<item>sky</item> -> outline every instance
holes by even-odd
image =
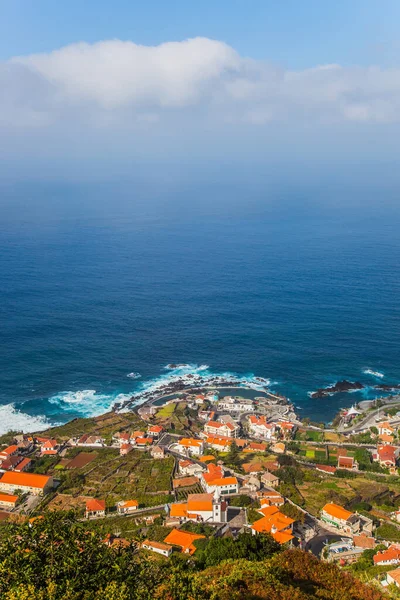
[[[295,163],[298,169],[315,164],[351,164],[358,170],[379,164],[396,163],[400,116],[400,41],[398,31],[400,8],[399,0],[338,0],[329,3],[318,0],[198,0],[149,0],[145,2],[130,0],[67,0],[0,0],[0,178],[36,178],[126,176],[132,169],[147,165],[174,164],[176,169],[196,165],[253,165],[257,167]]]

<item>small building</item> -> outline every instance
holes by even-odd
[[[391,467],[395,467],[400,452],[400,448],[387,444],[377,446],[377,450],[372,453],[372,456],[374,460],[378,461],[381,466],[389,468]]]
[[[150,453],[153,459],[162,459],[165,457],[165,453],[163,448],[159,446],[156,446],[151,449]]]
[[[8,459],[12,456],[17,454],[18,452],[18,446],[14,444],[14,445],[9,446],[0,452],[0,462],[1,462]]]
[[[209,436],[222,436],[230,438],[238,436],[237,435],[238,430],[239,432],[240,426],[232,422],[226,422],[224,423],[216,421],[209,421],[204,427],[204,432]]]
[[[294,520],[281,513],[277,507],[273,506],[268,506],[258,510],[259,513],[263,515],[262,518],[254,522],[251,528],[253,534],[268,533],[281,545],[290,544],[294,538],[292,532]]]
[[[173,529],[164,540],[164,543],[180,547],[182,553],[192,555],[195,553],[196,549],[194,542],[199,539],[205,539],[204,535],[190,533],[176,529]]]
[[[17,504],[19,497],[16,495],[12,495],[0,493],[0,508],[4,508],[8,510],[11,510],[15,508]]]
[[[260,490],[261,486],[261,484],[259,478],[254,474],[250,474],[243,479],[242,486],[239,491],[240,494],[254,493]]]
[[[179,453],[187,455],[200,456],[203,454],[204,446],[204,441],[192,438],[182,438],[177,445],[177,450]]]
[[[238,481],[236,477],[224,477],[220,478],[213,479],[205,484],[205,488],[208,493],[218,492],[221,495],[225,496],[235,494],[237,494],[239,490],[239,486]]]
[[[266,472],[261,475],[261,481],[265,486],[274,488],[278,487],[280,481],[278,477],[272,473],[268,472]]]
[[[216,450],[219,452],[223,452],[228,451],[231,444],[232,444],[233,438],[226,437],[222,436],[209,436],[206,440],[207,446]]]
[[[181,523],[188,521],[222,523],[226,522],[227,518],[227,503],[221,500],[218,494],[205,493],[203,494],[189,494],[186,503],[176,503],[171,505],[170,512],[170,517],[179,519]]]
[[[152,445],[153,441],[152,437],[139,437],[135,439],[135,444],[137,448],[145,448],[148,446]]]
[[[375,566],[383,566],[399,564],[400,562],[400,549],[393,545],[388,548],[388,549],[378,552],[374,555],[373,560]]]
[[[340,469],[354,470],[358,470],[358,464],[353,457],[347,456],[339,456],[338,459],[337,468]]]
[[[387,584],[390,585],[392,584],[399,588],[400,588],[400,568],[398,568],[387,572],[386,577]]]
[[[137,500],[127,500],[125,501],[119,501],[117,504],[117,510],[119,514],[130,514],[138,510],[139,505]]]
[[[86,518],[94,518],[105,517],[106,505],[105,500],[99,500],[94,498],[87,500],[86,505],[86,510],[85,514]]]
[[[277,491],[273,489],[269,490],[262,490],[258,496],[260,500],[261,508],[265,506],[280,506],[284,505],[285,501],[284,497]]]
[[[276,427],[274,423],[269,423],[267,419],[264,415],[256,416],[258,415],[250,415],[248,418],[248,424],[250,432],[255,436],[265,439],[269,441],[276,439]]]
[[[19,472],[24,472],[28,471],[32,462],[32,460],[28,458],[24,458],[14,467],[14,471]]]
[[[394,436],[389,434],[383,433],[384,434],[379,434],[379,440],[381,444],[393,444],[394,440]]]
[[[59,444],[58,444],[57,440],[53,439],[47,439],[41,446],[41,450],[40,448],[41,455],[57,455],[58,453]]]
[[[250,399],[237,398],[235,397],[227,396],[219,400],[217,406],[219,411],[225,411],[233,413],[251,412],[254,408],[254,401]]]
[[[162,555],[168,558],[172,553],[173,549],[171,545],[164,543],[155,541],[151,541],[147,539],[142,543],[142,548]]]
[[[379,423],[377,424],[378,434],[381,435],[389,435],[393,436],[395,430],[390,424],[388,421],[384,421],[386,422]]]
[[[276,453],[281,454],[285,453],[285,448],[286,450],[285,444],[282,442],[277,442],[272,446],[271,450]]]
[[[246,474],[257,474],[263,471],[263,467],[262,463],[245,463],[241,465],[243,469]]]
[[[375,538],[362,533],[362,534],[354,536],[353,539],[353,543],[355,547],[365,549],[374,549],[376,545],[376,542]]]
[[[0,482],[0,491],[9,492],[13,493],[16,490],[20,490],[25,493],[30,493],[34,495],[42,495],[48,492],[54,485],[52,477],[44,475],[23,473],[18,473],[14,471],[3,473]]]
[[[78,441],[77,444],[78,446],[87,447],[104,447],[105,445],[105,441],[102,437],[95,435],[84,434]]]
[[[267,444],[254,442],[251,442],[248,446],[244,451],[247,452],[260,452],[262,453],[266,451],[268,447]]]
[[[130,452],[133,450],[133,446],[129,443],[122,443],[120,446],[120,456],[125,456]]]
[[[291,439],[293,436],[297,428],[295,424],[289,421],[281,421],[276,424],[276,425],[282,438],[286,440]]]
[[[150,436],[154,438],[158,438],[163,431],[163,427],[159,425],[152,425],[148,427],[148,436]]]
[[[327,465],[323,465],[317,464],[315,467],[317,471],[318,471],[324,474],[330,475],[334,475],[336,472],[337,468],[334,466]]]
[[[15,470],[22,461],[25,460],[21,455],[14,454],[1,462],[0,471],[4,472],[5,471]]]
[[[321,511],[321,519],[330,525],[349,535],[353,535],[358,534],[363,531],[366,532],[371,533],[373,528],[373,521],[365,516],[353,513],[334,503],[327,503]]]
[[[182,475],[194,476],[193,475],[199,476],[203,473],[203,469],[201,466],[186,459],[181,459],[178,464],[179,472]],[[214,460],[214,457],[211,458]],[[202,459],[204,458],[203,456]]]

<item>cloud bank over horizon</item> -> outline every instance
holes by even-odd
[[[21,128],[44,129],[60,124],[64,126],[73,121],[90,128],[130,127],[141,123],[152,129],[161,121],[183,117],[199,122],[220,122],[232,125],[263,125],[294,122],[331,124],[351,122],[362,123],[396,123],[400,121],[400,69],[385,69],[378,67],[342,67],[338,65],[317,65],[301,71],[292,71],[273,64],[241,56],[224,42],[199,37],[178,42],[167,42],[157,46],[141,46],[129,41],[111,40],[94,43],[75,43],[49,53],[15,57],[0,64],[0,129],[17,130]]]

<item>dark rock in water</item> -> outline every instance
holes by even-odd
[[[351,391],[364,389],[364,385],[359,382],[352,382],[344,380],[325,388],[320,388],[316,391],[311,393],[310,397],[314,399],[323,398],[335,394],[339,393],[343,393]]]
[[[388,384],[377,384],[379,385],[375,385],[374,388],[375,389],[388,392],[393,391],[400,390],[400,384],[396,384],[392,385]]]

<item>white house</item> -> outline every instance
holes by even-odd
[[[204,428],[204,432],[209,436],[213,436],[236,437],[237,433],[240,428],[237,424],[230,422],[223,423],[216,421],[209,421]]]
[[[189,494],[186,503],[172,504],[170,510],[170,518],[179,518],[181,523],[189,521],[222,523],[227,521],[227,503],[221,500],[218,492],[214,493],[194,494]]]
[[[119,501],[117,504],[117,510],[119,514],[129,514],[135,512],[138,508],[139,505],[137,500],[129,500],[125,501]]]
[[[251,412],[254,408],[254,402],[249,399],[236,398],[228,396],[223,398],[219,401],[217,405],[219,411],[236,412]]]
[[[204,449],[204,441],[192,438],[182,438],[176,446],[177,452],[185,455],[202,456]]]
[[[149,550],[162,555],[166,557],[169,557],[172,553],[173,549],[171,545],[146,539],[142,544],[142,548]]]
[[[267,440],[276,440],[276,427],[274,423],[269,423],[264,415],[256,416],[258,415],[249,415],[248,421],[250,433],[257,437]]]

